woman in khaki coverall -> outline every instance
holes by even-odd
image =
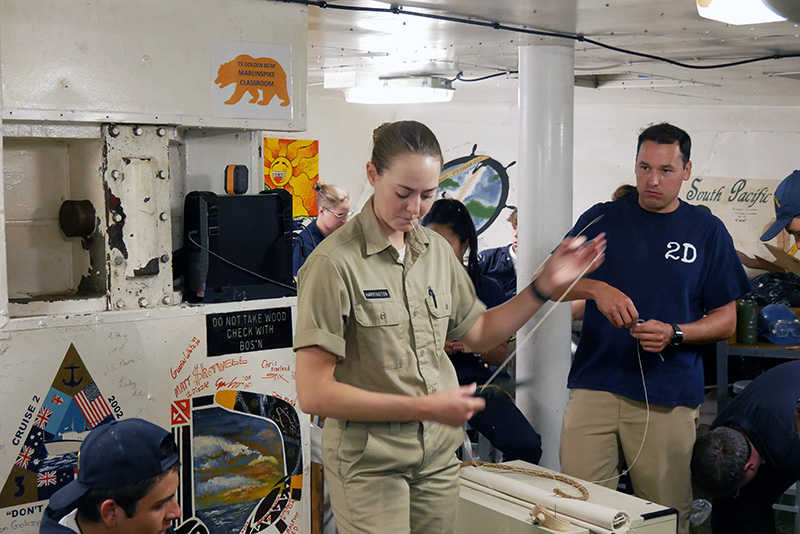
[[[455,372],[443,349],[446,339],[460,338],[472,352],[482,352],[499,344],[521,327],[557,289],[565,289],[605,248],[603,236],[583,248],[584,237],[563,242],[550,257],[533,284],[506,303],[488,311],[476,297],[470,279],[444,239],[417,224],[434,202],[443,160],[438,142],[428,127],[412,120],[384,124],[374,131],[372,158],[366,165],[367,177],[375,192],[360,214],[320,244],[299,271],[298,315],[294,345],[297,355],[297,392],[302,411],[327,417],[322,444],[323,463],[337,525],[341,533],[441,534],[454,532],[458,489],[458,463],[455,452],[463,438],[461,426],[484,406],[484,400],[475,396],[476,384],[459,387]]]

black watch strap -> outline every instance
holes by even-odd
[[[670,323],[674,331],[674,334],[670,341],[670,345],[675,346],[681,345],[683,342],[683,332],[676,323]]]

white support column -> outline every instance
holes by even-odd
[[[572,223],[574,61],[574,44],[570,41],[520,47],[519,56],[519,106],[520,110],[518,216],[518,292],[528,285],[535,270],[561,240]],[[543,438],[542,466],[559,470],[558,451],[563,411],[567,398],[566,379],[571,362],[570,347],[571,317],[569,304],[564,303],[547,318],[546,324],[525,342],[525,337],[552,304],[548,304],[536,317],[518,332],[517,342],[516,377],[521,382],[533,381],[517,390],[517,404]]]

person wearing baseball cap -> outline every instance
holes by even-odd
[[[761,241],[769,241],[775,237],[784,229],[800,244],[800,170],[795,170],[781,182],[774,192],[774,199],[776,216],[776,220],[764,233],[761,237]]]
[[[103,424],[90,432],[80,447],[76,478],[51,496],[40,526],[40,534],[164,534],[170,527],[172,521],[181,517],[181,510],[176,497],[179,480],[179,454],[171,434],[162,428],[143,419],[131,418]]]

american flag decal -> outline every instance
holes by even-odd
[[[92,382],[76,395],[74,398],[80,410],[89,424],[90,428],[94,428],[107,417],[112,415],[111,409],[97,387],[95,382]]]

